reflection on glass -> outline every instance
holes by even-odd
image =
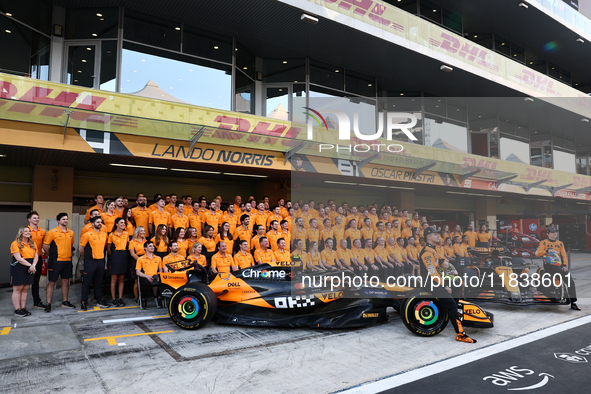
[[[112,91],[116,91],[116,79],[117,57],[117,41],[102,41],[101,45],[100,84],[99,88],[102,90]]]
[[[425,120],[424,133],[424,144],[427,146],[431,146],[442,149],[460,152],[467,152],[468,144],[468,136],[467,127],[464,125],[454,123],[450,120],[445,119],[428,115]]]
[[[289,89],[286,85],[281,87],[266,87],[266,105],[265,116],[276,119],[283,120],[290,120],[289,105]]]
[[[44,80],[49,80],[49,67],[50,39],[19,24],[0,14],[0,53],[5,55],[0,57],[0,72],[4,72]]]
[[[255,99],[254,95],[255,91],[255,86],[254,81],[245,75],[241,71],[237,70],[235,72],[235,111],[238,112],[254,114],[255,112]]]
[[[577,174],[586,175],[588,175],[588,157],[586,156],[578,156],[576,159],[576,170]]]
[[[134,45],[126,44],[130,49],[124,47],[122,58],[121,92],[170,101],[182,102],[200,106],[226,110],[230,110],[231,82],[231,67],[216,63],[199,60],[185,56],[161,52],[155,50]],[[164,54],[165,54],[175,59],[163,57]],[[141,48],[144,52],[138,52]]]
[[[293,113],[295,108],[303,108],[307,106],[306,101],[306,90],[304,84],[294,84],[292,88],[292,121],[299,123],[305,123],[307,118],[298,116],[298,114]]]
[[[338,110],[344,112],[349,118],[352,132],[353,130],[355,113],[358,117],[358,126],[361,134],[371,135],[375,134],[377,130],[376,123],[376,104],[375,100],[355,96],[343,97],[344,94],[327,89],[315,86],[310,86],[310,92],[309,103],[310,107],[323,114],[329,127],[338,130],[338,119],[330,110]],[[305,109],[301,107],[298,108],[294,107],[294,115],[306,120]]]
[[[65,39],[82,39],[105,38],[117,38],[118,32],[119,8],[110,8],[103,7],[99,8],[68,8],[66,12],[66,20]]]
[[[67,78],[66,83],[68,84],[90,88],[95,88],[95,69],[96,45],[86,44],[88,45],[74,46],[68,46]]]

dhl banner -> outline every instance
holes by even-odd
[[[457,174],[438,171],[425,171],[419,174],[413,169],[378,164],[371,162],[359,169],[358,161],[352,160],[304,155],[300,155],[291,160],[292,171],[303,172],[309,172],[379,180],[386,186],[400,185],[400,182],[429,185],[453,187],[491,192],[499,191],[526,195],[552,197],[552,193],[548,190],[540,188],[531,188],[528,193],[522,186],[505,183],[498,185],[495,180],[488,180],[471,177],[461,181],[461,176]],[[591,200],[591,195],[587,192],[578,194],[572,189],[587,187],[585,181],[588,177],[554,171],[539,169],[544,172],[540,175],[549,175],[545,172],[558,173],[565,175],[560,178],[564,185],[576,182],[577,186],[573,186],[556,192],[556,197],[581,200]],[[537,179],[537,174],[529,173],[526,168],[525,178],[529,174]],[[556,174],[553,179],[558,180]],[[533,183],[533,180],[524,183]],[[298,176],[298,180],[304,179]],[[358,178],[355,182],[361,182]]]
[[[591,100],[585,94],[546,75],[533,70],[525,65],[477,44],[461,36],[382,1],[368,0],[307,0],[331,11],[322,15],[339,23],[350,23],[341,20],[337,17],[333,16],[332,11],[348,16],[408,40],[425,48],[450,56],[456,61],[469,66],[467,70],[474,68],[491,73],[495,79],[503,78],[508,86],[514,87],[533,97],[548,98],[562,98],[558,100],[548,100],[559,106],[583,115],[588,116],[591,109]],[[279,0],[291,5],[293,0]]]

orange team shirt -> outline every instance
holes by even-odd
[[[218,232],[218,227],[219,219],[221,215],[218,211],[214,214],[211,213],[211,209],[202,214],[202,223],[210,225],[214,230],[214,234],[215,236]]]
[[[189,227],[190,221],[188,216],[184,215],[180,216],[176,214],[175,214],[171,216],[171,226],[175,228],[175,229],[180,228],[184,228],[185,230]]]
[[[443,260],[444,258],[445,260],[445,250],[443,246],[436,246],[436,248],[435,248],[439,259]]]
[[[207,252],[214,252],[216,248],[216,243],[214,238],[208,239],[210,238],[202,237],[197,241],[201,243]]]
[[[337,257],[338,259],[342,259],[346,264],[351,265],[351,259],[353,256],[351,252],[351,250],[345,248],[339,247],[337,250]]]
[[[373,238],[374,230],[370,227],[369,229],[364,226],[360,231],[361,237],[365,240],[369,240],[367,239],[373,240]]]
[[[256,250],[260,250],[261,249],[260,242],[260,237],[257,235],[255,235],[251,240],[252,248]]]
[[[144,229],[148,230],[149,220],[151,212],[152,211],[146,208],[142,209],[140,207],[136,207],[131,210],[132,214],[132,218],[133,218],[136,224],[136,227],[144,227]]]
[[[184,239],[182,240],[177,240],[178,250],[177,254],[183,257],[184,258],[188,253],[189,244],[188,240]]]
[[[275,215],[274,213],[271,213],[267,218],[266,226],[268,227],[272,226],[270,225],[271,221],[275,220],[278,222],[279,226],[280,224],[283,219],[283,217],[279,215]]]
[[[276,262],[291,262],[291,256],[289,252],[290,251],[285,250],[282,252],[279,250],[278,250],[274,252],[274,255]]]
[[[231,240],[227,238],[226,238],[222,241],[226,244],[227,249],[226,254],[232,254],[234,245],[234,240]],[[222,240],[220,234],[217,234],[214,239],[217,246]]]
[[[207,261],[205,256],[204,255],[200,255],[198,258],[194,255],[189,255],[191,256],[186,257],[192,261],[196,261],[197,263],[203,267],[206,267],[207,265]]]
[[[309,212],[308,214],[301,213],[303,214],[300,216],[303,220],[303,226],[305,230],[311,229],[310,228],[310,226],[309,221],[315,217]]]
[[[416,259],[418,258],[418,251],[416,247],[417,246],[415,246],[408,244],[406,248],[405,247],[406,253],[406,255],[409,257]]]
[[[331,228],[327,230],[325,229],[321,230],[320,231],[319,239],[324,241],[325,243],[327,239],[331,239],[334,237],[334,233]]]
[[[403,262],[402,254],[400,248],[396,247],[392,247],[391,245],[387,245],[386,248],[387,252],[390,254],[394,254],[399,261]]]
[[[388,261],[388,258],[389,254],[386,248],[378,245],[374,250],[375,255],[381,257],[387,261]]]
[[[149,224],[153,224],[155,229],[157,229],[158,225],[162,224],[168,226],[172,225],[171,224],[171,217],[170,213],[166,211],[160,212],[157,210],[155,210],[151,212],[149,219]]]
[[[115,246],[115,250],[122,251],[127,250],[127,245],[129,241],[129,234],[125,231],[123,231],[121,235],[118,235],[117,232],[113,232],[108,235],[108,238],[107,243]]]
[[[289,214],[288,210],[284,207],[280,207],[280,214],[283,219],[286,219],[289,215]]]
[[[380,237],[384,239],[384,241],[387,241],[387,238],[388,234],[384,231],[375,230],[373,234],[373,239],[374,245],[379,237]]]
[[[265,236],[268,238],[269,243],[270,247],[274,252],[278,250],[277,242],[280,237],[281,239],[281,232],[274,233],[272,229],[271,231],[267,232]]]
[[[158,270],[163,268],[162,260],[159,256],[153,255],[151,259],[148,256],[144,255],[137,260],[136,265],[136,270],[142,271],[147,275],[152,276],[158,273]]]
[[[257,225],[261,225],[266,228],[265,229],[266,231],[267,216],[264,212],[262,214],[257,211],[253,212],[255,213],[251,213],[250,220],[253,224],[254,227],[255,223]]]
[[[166,265],[167,264],[176,262],[181,261],[186,259],[182,256],[178,254],[176,255],[178,256],[174,256],[171,254],[167,254],[162,260],[162,265],[163,269]]]
[[[253,256],[249,253],[242,253],[242,251],[240,251],[234,255],[234,266],[238,266],[240,269],[244,269],[254,265],[254,261]]]
[[[335,259],[338,259],[336,251],[332,250],[329,252],[327,248],[320,253],[321,260],[326,262],[329,265],[334,266],[335,264]]]
[[[295,257],[297,254],[301,262],[301,264],[299,265],[297,265],[297,267],[301,267],[301,269],[306,269],[307,264],[308,262],[308,258],[307,253],[302,250],[302,253],[298,255],[297,250],[293,252],[290,257],[292,262],[295,260]]]
[[[93,224],[92,223],[88,223],[81,229],[80,238],[87,232],[93,229]],[[101,232],[108,233],[107,230],[106,226],[102,225],[101,229],[100,230]]]
[[[74,243],[75,236],[73,230],[67,229],[65,233],[58,227],[57,227],[47,232],[43,243],[50,245],[50,257],[58,261],[70,261],[72,257],[72,247]]]
[[[248,245],[248,249],[246,250],[251,250],[251,241],[252,237],[249,235],[253,233],[247,227],[246,231],[242,226],[238,226],[235,230],[232,235],[235,240],[237,241],[239,240],[243,240],[247,241]]]
[[[168,204],[166,204],[163,209],[168,212],[171,216],[175,214],[176,214],[177,210],[176,206],[173,207],[170,203]]]
[[[411,220],[411,227],[420,228],[422,227],[419,222],[418,220]]]
[[[199,215],[192,213],[188,215],[189,219],[189,225],[197,230],[197,238],[199,238],[202,236],[201,223],[202,225]]]
[[[262,263],[270,263],[274,261],[276,261],[275,256],[273,252],[269,247],[266,252],[264,252],[260,249],[256,250],[254,254],[254,259],[258,264],[259,260]]]
[[[308,231],[307,229],[306,238],[310,243],[313,242],[319,243],[320,235],[320,233],[318,229],[313,229],[311,227]]]
[[[306,258],[307,262],[311,262],[313,265],[317,266],[319,265],[320,257],[320,253],[316,253],[314,256],[311,252],[308,252]]]
[[[361,239],[361,232],[357,229],[350,228],[345,231],[344,236],[345,239],[349,239],[351,243],[352,244],[355,239]]]
[[[101,218],[105,227],[107,228],[107,232],[111,232],[113,229],[114,223],[116,218],[120,217],[120,216],[117,211],[114,211],[113,214],[108,214],[110,213],[106,212],[101,213]]]
[[[364,258],[365,256],[373,265],[375,262],[375,254],[374,250],[365,248],[363,250],[364,254]]]
[[[93,259],[104,259],[105,255],[104,254],[105,246],[107,242],[107,234],[102,232],[88,231],[81,239],[79,244],[83,247],[90,246],[91,252],[90,256],[86,254],[85,257]]]
[[[332,227],[333,235],[334,233],[335,243],[336,245],[340,245],[340,242],[344,237],[345,230],[341,227],[337,227],[336,225]]]
[[[401,231],[401,237],[407,239],[412,236],[412,230],[409,228],[405,228],[405,229]]]
[[[465,245],[463,244],[455,244],[454,243],[453,248],[454,253],[458,253],[462,256],[465,256],[465,254],[467,251],[467,249]]]
[[[193,211],[193,207],[190,205],[185,204],[183,211],[183,214],[187,216],[189,216]]]
[[[229,253],[226,253],[223,258],[220,253],[216,253],[216,254],[212,256],[211,263],[211,267],[216,269],[221,274],[226,274],[231,272],[231,268],[233,265],[234,261]]]
[[[138,240],[134,239],[129,242],[128,249],[131,250],[133,249],[137,256],[142,256],[145,254],[144,245],[145,240]]]
[[[10,250],[12,254],[16,253],[20,253],[22,258],[25,259],[32,259],[34,258],[37,251],[28,244],[23,244],[23,248],[21,249],[20,249],[17,241],[16,240],[11,243],[11,245]]]
[[[377,222],[380,221],[377,215],[375,215],[369,214],[368,216],[371,222],[371,227],[375,230],[377,230]]]
[[[280,238],[284,238],[285,242],[285,250],[290,251],[291,239],[291,233],[280,232]]]
[[[96,206],[93,206],[86,211],[85,218],[86,220],[90,220],[90,212],[95,209],[96,209],[100,212],[98,213],[101,214],[103,213],[103,210],[98,207],[98,205],[94,205]]]
[[[39,256],[41,256],[43,252],[42,249],[43,241],[46,235],[46,230],[43,229],[38,227],[36,231],[31,228],[33,227],[29,226],[28,226],[30,230],[31,234],[31,238],[35,244],[36,248],[38,252]]]
[[[475,247],[476,244],[477,234],[479,234],[473,231],[467,231],[463,233],[468,237],[468,243],[469,247]]]
[[[225,222],[228,222],[230,228],[229,229],[229,233],[232,234],[235,230],[237,226],[238,224],[239,226],[239,217],[235,214],[231,217],[228,213],[224,213],[224,214],[220,216],[219,223],[221,229],[221,225]]]
[[[453,247],[451,246],[445,246],[443,247],[445,252],[448,256],[453,257],[454,255]]]
[[[482,233],[478,232],[477,235],[477,239],[481,242],[488,242],[491,240],[492,236],[493,235],[489,232]]]
[[[298,239],[302,240],[304,250],[306,250],[307,230],[303,229],[301,231],[296,227],[292,233],[292,238],[294,241]]]
[[[160,253],[167,252],[168,252],[168,244],[162,237],[157,245],[156,241],[154,236],[151,240],[154,244],[156,248],[155,252],[162,252]]]

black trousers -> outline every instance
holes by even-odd
[[[91,259],[85,258],[84,263],[83,280],[81,294],[81,301],[86,302],[87,304],[91,284],[93,285],[95,298],[98,303],[103,299],[102,290],[102,282],[105,270],[104,265],[104,259]]]
[[[140,282],[141,298],[144,299],[154,296],[154,293],[152,289],[155,288],[157,289],[157,286],[153,286],[146,278],[142,277],[140,277]]]
[[[34,304],[35,305],[36,305],[42,301],[39,295],[39,283],[42,271],[42,260],[43,259],[39,258],[36,267],[36,271],[34,275],[34,279],[32,287],[32,293]]]
[[[562,278],[563,283],[567,284],[571,303],[577,302],[576,291],[576,287],[573,279],[571,274],[570,278],[566,278],[566,276],[570,272],[564,272],[561,266],[556,266],[549,264],[544,264],[544,269],[546,273],[550,274],[553,280],[554,274],[560,274]],[[570,282],[570,287],[569,285]]]

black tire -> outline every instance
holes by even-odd
[[[212,319],[216,312],[217,308],[217,299],[213,291],[207,286],[201,283],[195,283],[180,289],[171,297],[168,308],[171,319],[181,328],[193,330],[203,327]]]
[[[413,294],[411,293],[403,302],[401,310],[401,317],[405,326],[412,332],[417,335],[425,337],[437,335],[444,330],[449,320],[447,310],[441,304],[437,298],[433,297],[420,296],[421,292],[417,292]]]

